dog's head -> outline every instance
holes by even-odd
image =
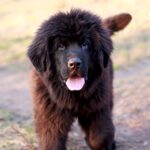
[[[86,80],[92,76],[99,76],[103,69],[107,67],[109,61],[109,57],[112,51],[112,42],[110,37],[113,33],[118,31],[122,29],[130,22],[131,18],[130,14],[121,14],[102,20],[97,16],[85,11],[77,10],[71,10],[71,12],[66,14],[64,13],[59,13],[52,17],[43,24],[37,33],[35,38],[28,51],[28,55],[35,68],[42,73],[49,70],[53,76],[58,76],[58,80],[65,81],[66,84],[69,90],[81,90],[85,84]]]

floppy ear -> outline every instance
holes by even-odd
[[[95,50],[96,48],[97,50],[95,54],[97,59],[97,55],[99,59],[100,57],[100,61],[99,61],[101,66],[104,68],[106,68],[108,64],[111,53],[113,48],[112,41],[110,37],[108,32],[102,28],[99,32],[100,33],[93,31],[92,33],[93,37],[93,41],[92,41],[95,46]]]
[[[47,55],[47,44],[46,40],[41,37],[36,37],[32,44],[29,46],[27,54],[34,67],[40,72],[42,72],[46,71],[46,67],[47,59],[46,61]]]
[[[111,53],[113,48],[112,43],[113,42],[109,39],[104,39],[104,41],[102,41],[100,45],[101,45],[102,54],[103,58],[102,56],[103,63],[102,61],[103,64],[103,67],[106,68],[108,64]]]
[[[110,53],[109,55],[105,50],[101,51],[103,52],[103,64],[104,68],[106,68],[109,60],[110,55],[109,57]]]
[[[108,29],[110,30],[110,34],[113,35],[115,31],[116,32],[117,32],[123,29],[128,25],[132,18],[130,14],[126,13],[123,13],[113,16],[107,18],[102,21],[103,25]]]

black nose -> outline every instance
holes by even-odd
[[[81,64],[81,60],[78,58],[71,58],[70,60],[69,58],[68,64],[68,68],[71,69],[75,69],[80,68]]]

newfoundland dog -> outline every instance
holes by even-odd
[[[92,150],[115,150],[114,135],[114,126],[112,120],[113,96],[113,85],[112,87],[113,75],[112,63],[110,56],[113,48],[111,36],[115,32],[121,30],[130,22],[131,18],[129,14],[124,13],[104,19],[100,19],[98,16],[86,11],[83,11],[78,9],[74,9],[67,13],[60,12],[50,18],[42,24],[28,50],[28,56],[32,64],[32,71],[31,80],[35,122],[36,130],[39,142],[39,150],[66,150],[66,146],[67,136],[74,119],[77,118],[79,123],[85,134],[87,143]]]

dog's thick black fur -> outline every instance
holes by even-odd
[[[36,129],[39,141],[39,146],[41,150],[66,150],[66,145],[67,135],[74,118],[78,118],[79,123],[86,135],[86,140],[89,146],[93,150],[111,150],[115,149],[114,143],[114,126],[112,120],[113,96],[113,87],[112,83],[113,79],[113,74],[112,63],[110,56],[113,48],[110,36],[116,31],[123,29],[128,24],[131,19],[130,14],[121,14],[102,20],[97,16],[86,11],[76,10],[72,10],[68,13],[59,13],[53,16],[42,24],[42,25],[38,31],[34,40],[28,50],[28,55],[34,67],[32,67],[32,87],[35,121]],[[74,79],[78,80],[79,85],[82,78],[83,87],[80,85],[80,89],[74,90],[70,90],[67,86],[67,79],[74,83]],[[70,86],[75,86],[71,84]]]

